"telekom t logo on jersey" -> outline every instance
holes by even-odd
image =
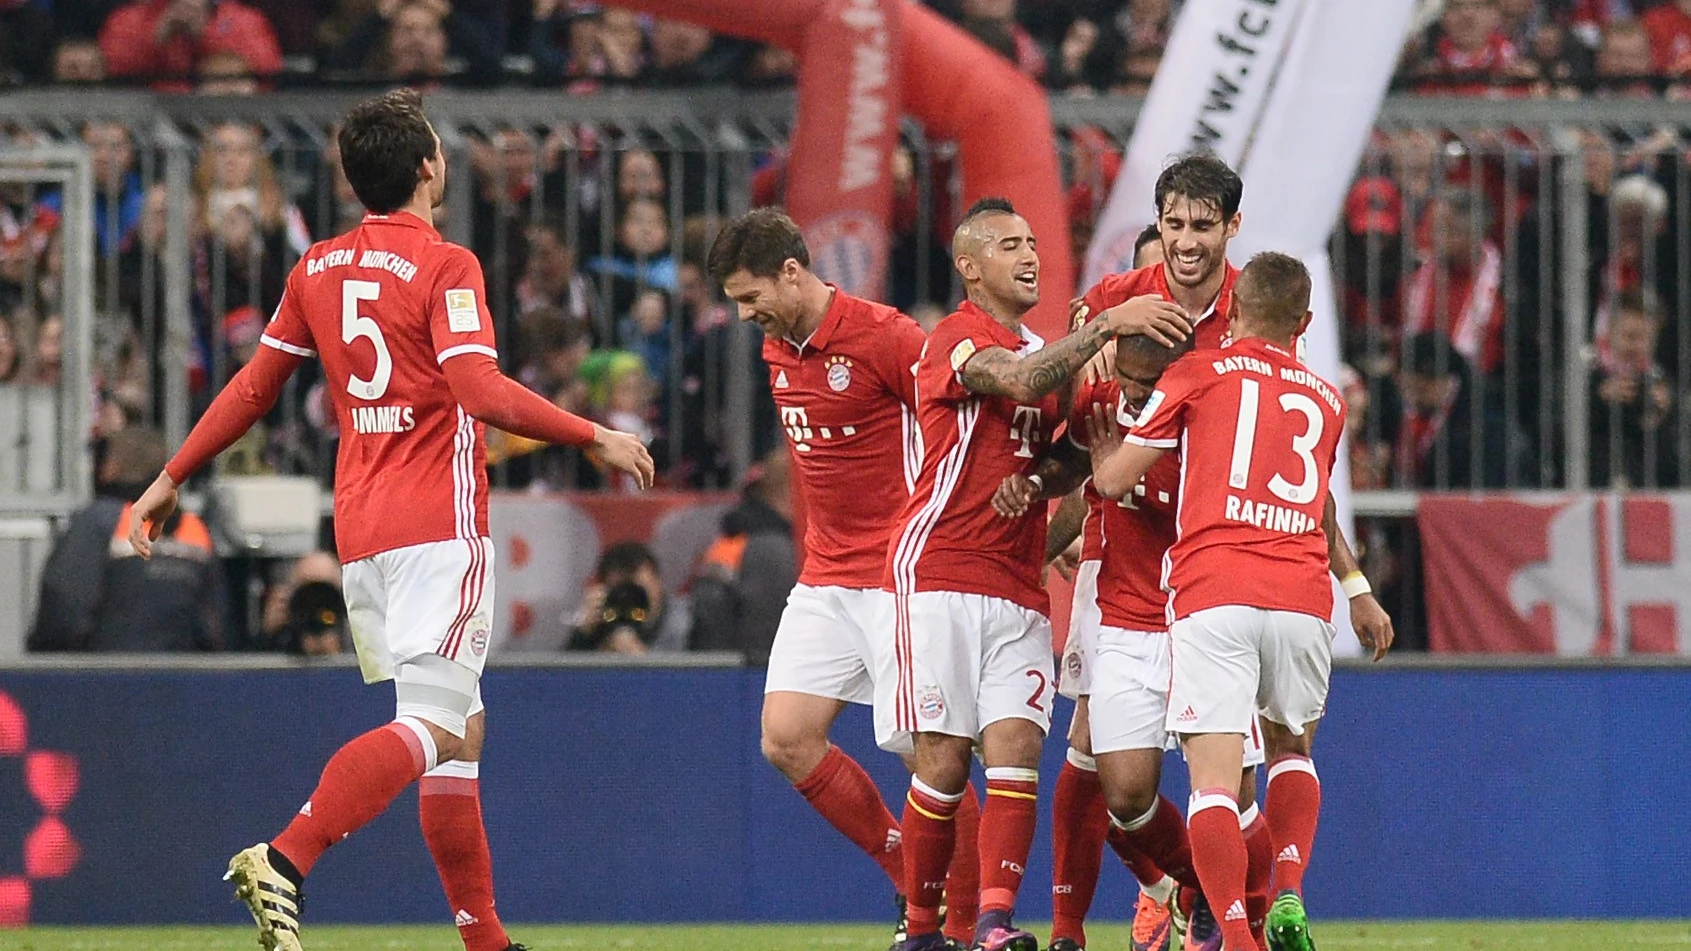
[[[1019,442],[1020,446],[1014,454],[1018,458],[1033,458],[1033,444],[1038,441],[1042,411],[1038,406],[1016,405],[1010,429],[1010,439],[1014,442]]]
[[[831,440],[836,438],[836,433],[841,437],[849,437],[857,434],[857,426],[846,425],[835,428],[827,426],[812,427],[806,408],[795,406],[780,406],[782,425],[793,442],[796,451],[803,453],[810,452],[813,448],[812,444],[818,440]]]

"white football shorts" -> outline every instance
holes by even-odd
[[[875,713],[877,742],[888,751],[906,752],[913,734],[922,731],[977,739],[988,725],[1008,718],[1027,719],[1048,733],[1053,695],[1051,626],[1047,616],[1003,598],[955,592],[922,592],[888,596],[888,629],[894,633],[894,675],[876,683]]]
[[[425,543],[387,551],[344,565],[343,580],[349,627],[356,646],[363,675],[368,684],[393,678],[397,665],[425,654],[435,654],[480,673],[485,663],[492,628],[494,601],[494,547],[491,539],[483,537]]]
[[[1171,666],[1171,637],[1167,631],[1135,631],[1101,625],[1093,655],[1093,673],[1089,712],[1094,755],[1143,749],[1165,750],[1177,748],[1179,739],[1166,728]],[[1253,718],[1246,740],[1244,766],[1259,766],[1266,760],[1260,733]]]
[[[1199,611],[1174,623],[1172,630],[1172,673],[1167,722],[1168,729],[1177,733],[1250,733],[1255,714],[1298,732],[1324,714],[1331,671],[1331,644],[1336,629],[1324,619],[1305,614],[1240,606],[1225,606]]]
[[[1080,563],[1075,575],[1069,629],[1058,672],[1059,692],[1072,700],[1090,694],[1096,653],[1096,644],[1101,623],[1101,613],[1097,603],[1098,583],[1101,561],[1091,560]]]
[[[890,619],[890,608],[882,604],[893,596],[884,590],[798,584],[792,589],[775,636],[768,661],[765,692],[793,692],[859,704],[874,703],[876,676],[886,676],[892,669],[891,651],[893,640],[890,627],[883,630],[876,626]]]

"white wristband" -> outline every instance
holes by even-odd
[[[1364,574],[1360,571],[1354,571],[1340,580],[1340,586],[1347,599],[1353,599],[1359,596],[1372,593],[1371,585]]]
[[[1035,474],[1028,476],[1028,480],[1033,486],[1036,493],[1043,492],[1044,486],[1041,476]]]

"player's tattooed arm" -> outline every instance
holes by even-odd
[[[973,393],[1002,397],[1025,403],[1037,401],[1055,390],[1071,377],[1116,334],[1108,322],[1096,321],[1072,332],[1058,341],[1026,357],[1019,357],[1005,348],[989,347],[974,354],[962,367],[960,378],[964,386]]]
[[[1044,562],[1048,564],[1055,562],[1063,555],[1080,535],[1089,508],[1082,494],[1076,492],[1066,496],[1051,519],[1048,528]]]
[[[1395,640],[1395,631],[1389,615],[1371,591],[1349,598],[1351,625],[1361,643],[1372,651],[1373,660],[1377,661],[1384,657]],[[1328,538],[1330,565],[1333,575],[1342,581],[1352,576],[1362,576],[1362,570],[1336,518],[1336,507],[1333,497],[1329,492],[1324,510],[1323,529]]]
[[[1034,472],[1029,474],[1017,473],[1005,478],[994,493],[991,503],[995,511],[1003,517],[1014,518],[1024,516],[1034,501],[1067,496],[1080,486],[1090,472],[1090,454],[1066,439],[1057,443],[1036,465]]]

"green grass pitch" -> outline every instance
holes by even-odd
[[[1321,951],[1385,951],[1389,949],[1448,949],[1458,951],[1658,951],[1677,948],[1691,949],[1691,922],[1450,922],[1318,923],[1315,932]],[[512,936],[536,951],[575,949],[653,951],[883,951],[889,930],[881,926],[679,926],[675,927],[511,925]],[[251,951],[258,946],[251,928],[219,927],[150,927],[142,928],[41,928],[0,932],[0,951]],[[325,927],[309,927],[304,934],[306,951],[461,951],[455,932],[447,927]],[[1099,925],[1089,929],[1089,942],[1095,951],[1126,951],[1129,932],[1120,925]]]

